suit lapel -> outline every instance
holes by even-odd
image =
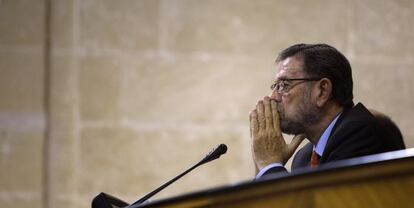
[[[341,142],[343,142],[344,141],[339,141],[340,137],[335,135],[339,132],[341,132],[338,134],[342,134],[341,131],[345,130],[342,128],[341,130],[341,125],[357,116],[361,114],[365,114],[366,111],[369,111],[360,103],[356,104],[353,108],[345,110],[340,116],[337,121],[332,130],[324,150],[324,152],[320,160],[321,163],[324,163],[328,158],[333,149]]]
[[[297,152],[292,162],[292,169],[307,167],[311,166],[310,165],[310,161],[313,148],[313,144],[309,142],[302,148]]]

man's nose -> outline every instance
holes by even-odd
[[[277,102],[281,102],[281,94],[276,91],[277,90],[272,90],[272,91],[269,95],[270,98],[275,100]]]

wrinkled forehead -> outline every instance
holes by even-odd
[[[275,81],[282,79],[291,78],[302,78],[304,77],[303,64],[301,60],[295,57],[289,57],[283,60],[282,60],[277,63],[277,73],[275,76]]]

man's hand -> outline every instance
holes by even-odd
[[[304,138],[302,135],[294,137],[290,144],[286,144],[280,129],[279,116],[277,109],[277,105],[275,100],[270,100],[269,96],[264,96],[263,100],[259,100],[255,109],[250,112],[250,128],[252,143],[253,158],[257,168],[261,169],[272,163],[280,163],[284,165],[287,162]]]

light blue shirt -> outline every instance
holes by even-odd
[[[336,122],[340,115],[339,113],[328,126],[323,133],[319,139],[317,144],[313,148],[316,153],[321,157],[322,156],[329,137]],[[280,163],[273,163],[260,170],[256,177],[256,179],[259,179],[265,172],[274,167],[280,167],[284,166]]]
[[[316,147],[314,145],[314,151],[321,157],[323,153],[328,140],[328,138],[329,138],[333,128],[336,123],[337,119],[338,119],[340,114],[338,114],[325,130],[324,132],[319,139],[317,144]]]

